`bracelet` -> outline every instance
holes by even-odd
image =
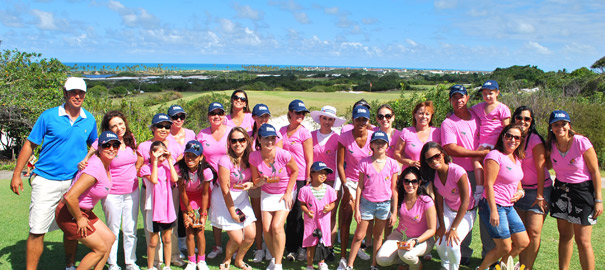
[[[544,201],[546,199],[543,197],[537,197],[536,200],[540,201]]]
[[[415,247],[417,245],[419,241],[418,240],[417,238],[413,238],[409,240],[416,242],[414,244]]]
[[[200,216],[206,216],[209,214],[205,213],[200,213]]]
[[[517,192],[521,192],[522,193],[522,197],[526,196],[525,195],[525,193],[524,189],[521,189],[517,190]]]
[[[595,199],[594,202],[597,203],[602,203],[602,200],[598,199]]]

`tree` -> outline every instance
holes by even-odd
[[[22,52],[15,50],[4,50],[0,55],[0,129],[4,135],[13,140],[5,146],[14,159],[16,150],[21,147],[25,138],[29,133],[39,115],[49,107],[60,105],[63,99],[62,86],[69,68],[56,59],[49,59],[41,58],[41,54]]]
[[[605,71],[605,56],[595,62],[591,67],[592,69],[596,69],[597,70],[601,73],[604,73]]]

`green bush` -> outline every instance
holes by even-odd
[[[228,107],[230,103],[230,96],[220,93],[213,93],[209,95],[204,95],[200,97],[182,104],[180,104],[187,113],[188,113],[186,122],[184,127],[194,130],[197,134],[200,130],[209,126],[207,115],[208,105],[213,102],[220,102],[226,109],[228,114]]]

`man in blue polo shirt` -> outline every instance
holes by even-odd
[[[83,79],[72,77],[66,80],[63,90],[65,104],[46,110],[40,115],[19,154],[11,182],[11,190],[18,195],[23,191],[23,183],[21,177],[22,170],[33,151],[37,146],[42,144],[39,159],[33,172],[31,183],[32,187],[29,222],[30,230],[27,240],[26,269],[37,269],[39,260],[44,248],[44,235],[50,230],[58,229],[54,219],[56,207],[71,185],[71,181],[78,170],[77,164],[87,155],[87,146],[93,143],[97,137],[96,121],[92,114],[81,107],[86,93],[86,85]],[[77,243],[64,241],[67,264],[67,269],[75,269],[73,265]]]

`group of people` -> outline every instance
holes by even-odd
[[[473,226],[479,213],[482,253],[481,270],[518,256],[517,268],[532,269],[539,250],[542,226],[548,213],[557,220],[559,235],[559,266],[568,269],[575,239],[582,269],[595,269],[595,262],[591,242],[592,227],[603,210],[600,173],[596,153],[589,140],[572,129],[569,113],[559,110],[551,112],[546,141],[536,130],[536,121],[531,108],[521,106],[511,113],[508,107],[497,100],[500,93],[497,81],[489,80],[480,87],[484,102],[468,108],[469,94],[463,85],[452,85],[448,96],[453,112],[436,128],[433,122],[435,109],[431,101],[419,102],[413,109],[412,126],[399,130],[393,127],[396,112],[386,103],[376,110],[376,126],[370,124],[370,105],[362,99],[353,105],[351,125],[337,115],[335,107],[325,106],[319,111],[309,111],[302,100],[294,100],[288,105],[287,125],[279,128],[269,124],[271,114],[267,104],[256,104],[251,111],[246,91],[236,89],[231,96],[229,111],[219,102],[210,103],[207,112],[209,126],[198,133],[183,127],[188,114],[181,106],[172,105],[166,113],[156,113],[151,122],[152,139],[137,144],[124,113],[109,111],[102,118],[99,136],[94,116],[82,108],[87,86],[81,78],[68,78],[63,89],[65,103],[42,113],[22,147],[11,183],[11,190],[18,194],[24,189],[20,173],[37,146],[43,145],[30,181],[32,189],[26,259],[28,269],[36,269],[43,250],[44,234],[57,226],[63,230],[67,269],[73,269],[78,241],[92,250],[80,261],[77,269],[120,269],[117,262],[118,236],[122,231],[125,269],[136,270],[136,232],[139,209],[143,215],[148,269],[170,269],[171,264],[186,265],[186,270],[209,270],[206,260],[224,254],[218,269],[253,269],[243,258],[254,244],[253,263],[270,260],[267,270],[282,270],[284,254],[287,260],[306,260],[308,269],[328,270],[327,261],[336,260],[333,247],[341,242],[337,270],[353,269],[357,257],[371,261],[371,269],[393,265],[419,270],[435,246],[443,269],[458,269],[461,264],[468,264],[473,251],[470,247]],[[214,241],[208,255],[204,232],[208,223],[213,227]],[[312,132],[302,125],[308,113],[320,128]],[[91,211],[99,200],[102,204],[106,225]],[[186,263],[180,259],[179,242],[186,248]],[[352,241],[350,229],[353,218],[357,224]],[[224,230],[229,240],[224,246],[220,239]],[[551,179],[548,168],[554,169],[557,178]]]

